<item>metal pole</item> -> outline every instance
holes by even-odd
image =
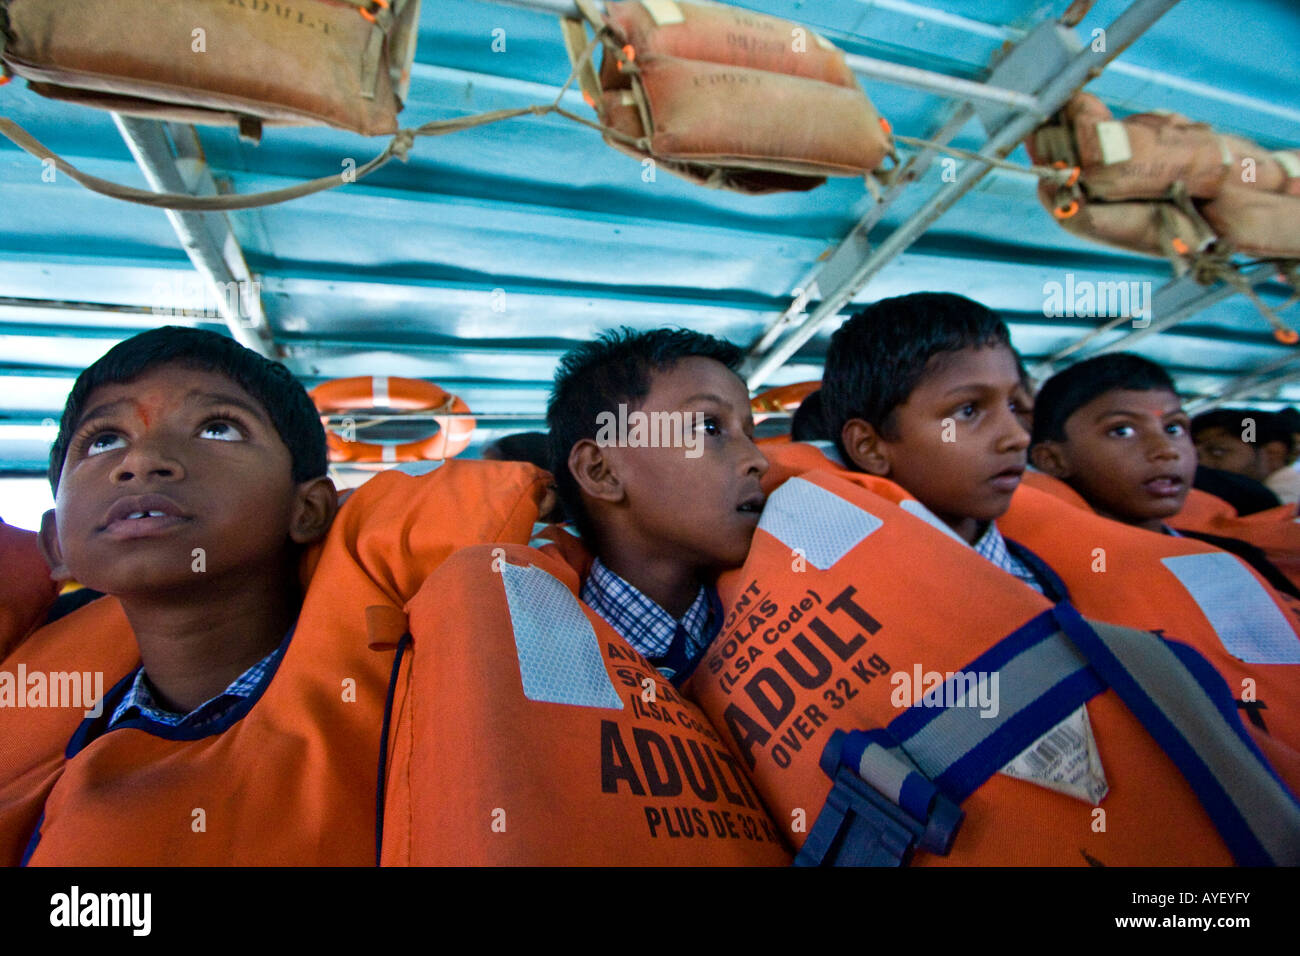
[[[189,258],[212,292],[216,307],[235,340],[268,358],[277,358],[277,352],[255,283],[224,214],[165,210]],[[151,187],[158,192],[189,193],[194,191],[181,172],[162,123],[114,114],[114,120]],[[190,157],[191,169],[207,171],[199,157]]]
[[[852,282],[837,289],[831,297],[824,300],[792,334],[756,363],[746,377],[751,390],[762,384],[809,340],[825,322],[832,318],[867,281],[924,233],[926,229],[984,177],[992,167],[977,161],[965,163],[956,181],[937,190],[910,219],[889,235],[855,271]],[[1179,0],[1136,0],[1106,30],[1106,51],[1098,53],[1086,46],[1037,97],[1043,112],[1050,114],[1060,108],[1075,92],[1096,75],[1162,15],[1174,6]],[[1000,159],[1030,134],[1041,121],[1039,115],[1021,114],[1014,117],[985,144],[978,155]]]

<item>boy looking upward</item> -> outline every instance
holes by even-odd
[[[301,597],[296,568],[300,548],[325,536],[337,507],[335,489],[326,475],[325,436],[315,408],[288,370],[215,333],[169,326],[143,333],[118,345],[79,376],[66,405],[48,469],[57,504],[43,521],[40,542],[56,578],[70,578],[119,598],[139,644],[142,664],[121,700],[111,701],[110,727],[128,720],[187,728],[209,724],[258,691],[273,669],[272,661],[295,622]]]
[[[558,496],[594,559],[580,597],[666,676],[678,684],[686,678],[722,624],[714,582],[720,572],[743,564],[765,500],[759,484],[768,464],[751,439],[754,428],[747,389],[735,371],[742,355],[736,345],[684,329],[613,331],[570,351],[561,359],[547,413]],[[624,434],[610,434],[613,421]]]

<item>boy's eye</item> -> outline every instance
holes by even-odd
[[[1166,431],[1172,435],[1182,435],[1186,433],[1186,426],[1181,423],[1172,423],[1166,426]]]
[[[707,434],[711,436],[715,436],[721,433],[721,428],[717,419],[712,417],[706,417],[699,421],[699,428]]]
[[[959,407],[956,413],[958,418],[970,418],[975,415],[977,408],[976,404],[972,402],[969,402]]]
[[[125,445],[125,439],[119,434],[112,432],[102,432],[93,436],[87,444],[85,453],[88,457],[112,450]]]
[[[1128,437],[1136,433],[1133,426],[1129,425],[1119,425],[1111,429],[1108,433],[1115,437]]]
[[[233,423],[223,419],[211,421],[203,425],[200,432],[200,437],[223,441],[241,441],[245,437],[242,431]]]

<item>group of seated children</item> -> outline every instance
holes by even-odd
[[[40,544],[54,575],[101,591],[118,601],[138,645],[138,663],[110,696],[109,713],[75,728],[81,742],[64,757],[64,740],[47,755],[24,752],[21,710],[0,710],[0,832],[0,849],[31,854],[42,840],[44,802],[63,776],[62,800],[96,739],[129,731],[174,740],[215,742],[257,705],[294,642],[302,594],[299,562],[304,549],[325,538],[338,506],[326,469],[324,433],[309,398],[286,370],[215,334],[171,327],[144,333],[115,347],[78,378],[67,403],[49,465],[57,504],[41,528]],[[958,295],[921,293],[875,303],[847,320],[831,339],[822,390],[802,408],[794,436],[828,439],[843,468],[893,481],[921,504],[928,520],[1054,602],[1068,590],[1046,561],[998,530],[1030,466],[1069,485],[1097,515],[1163,536],[1191,488],[1197,460],[1188,421],[1167,374],[1134,355],[1108,355],[1068,368],[1044,384],[1035,401],[1005,325],[991,310]],[[559,501],[591,559],[580,587],[580,599],[674,685],[685,685],[726,618],[716,586],[719,575],[744,564],[764,506],[763,479],[770,465],[757,444],[737,346],[698,332],[612,332],[572,350],[561,361],[548,409],[549,456]],[[601,438],[600,423],[620,409],[685,415],[700,452]],[[372,776],[380,727],[373,750],[318,757]],[[325,845],[286,864],[355,858],[354,848]],[[0,670],[41,648],[41,629],[21,640]],[[230,788],[257,787],[234,762],[225,769]],[[1090,736],[1086,706],[1064,720]],[[13,811],[17,792],[37,794],[22,812]],[[889,587],[884,574],[860,587]],[[1267,575],[1278,588],[1291,587],[1284,577]],[[102,839],[142,839],[109,832]],[[201,550],[204,573],[193,573]]]

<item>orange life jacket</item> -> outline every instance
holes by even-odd
[[[390,727],[383,851],[385,864],[690,865],[785,864],[791,857],[748,776],[705,717],[599,616],[579,601],[579,574],[557,550],[504,545],[468,548],[449,558],[408,605],[411,644],[397,675]]]
[[[946,534],[908,513],[907,493],[886,480],[831,469],[817,449],[797,444],[764,449],[772,463],[764,485],[780,487],[768,502],[746,565],[719,582],[723,603],[730,610],[722,632],[686,687],[746,763],[775,818],[806,833],[825,802],[832,783],[818,766],[833,731],[890,728],[903,713],[925,716],[925,707],[902,710],[893,701],[908,685],[899,675],[982,673],[1008,647],[1041,646],[1028,641],[1026,624],[1051,631],[1050,602]],[[940,788],[954,787],[967,817],[947,858],[920,852],[916,862],[990,865],[1223,864],[1233,860],[1226,843],[1176,764],[1114,690],[1099,682],[1083,691],[1078,673],[1056,687],[1030,712],[1019,711],[990,738],[993,767],[1006,764],[1085,701],[1110,791],[1098,808],[1030,782],[993,774],[965,793],[972,780],[939,778]],[[1269,770],[1257,759],[1221,685],[1214,717],[1231,736],[1242,764],[1267,777]],[[1157,641],[1158,653],[1185,655]],[[1201,660],[1197,674],[1216,682]],[[1012,702],[1019,689],[1004,685]]]
[[[10,648],[16,646],[39,621],[58,595],[58,585],[50,577],[50,570],[39,553],[36,534],[0,523],[0,568],[4,569],[0,577],[0,659],[4,658]]]
[[[1184,530],[1239,539],[1260,548],[1271,562],[1292,582],[1300,587],[1300,528],[1296,505],[1286,504],[1245,516],[1238,516],[1230,504],[1211,494],[1193,488],[1182,511],[1167,522],[1177,530]]]
[[[528,464],[452,461],[419,479],[393,471],[378,475],[354,493],[339,513],[325,542],[303,561],[310,579],[298,621],[270,680],[255,698],[233,711],[224,728],[194,740],[128,723],[99,735],[119,694],[109,692],[101,717],[84,719],[81,709],[0,710],[0,850],[6,863],[16,863],[30,836],[40,827],[29,858],[32,864],[119,865],[368,865],[376,860],[376,782],[385,696],[393,658],[391,648],[404,629],[403,607],[431,571],[454,550],[481,541],[527,541],[548,477]],[[0,666],[0,670],[57,671],[100,669],[106,685],[126,684],[140,659],[134,638],[117,601],[105,597],[37,632]],[[372,642],[391,649],[376,654]]]
[[[1300,604],[1276,591],[1242,561],[1208,544],[1193,539],[1156,534],[1060,504],[1058,500],[1031,487],[1018,490],[1007,513],[997,522],[1002,532],[1042,558],[1065,583],[1072,603],[1086,616],[1157,633],[1192,646],[1221,673],[1247,717],[1246,726],[1279,773],[1294,789],[1300,789]]]

